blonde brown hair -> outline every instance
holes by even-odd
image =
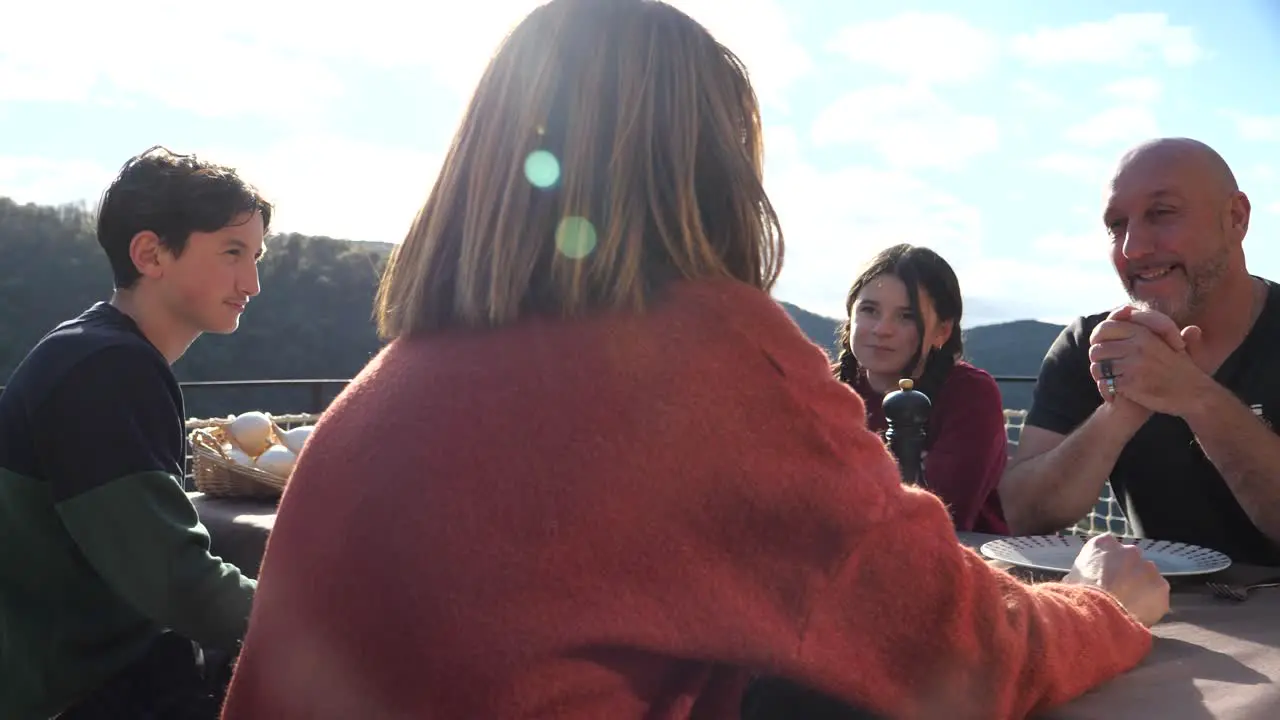
[[[671,6],[652,0],[553,0],[529,14],[502,43],[477,86],[431,192],[403,243],[394,250],[377,293],[376,318],[380,335],[391,338],[456,327],[499,326],[533,312],[573,316],[603,307],[642,310],[653,292],[669,279],[730,277],[769,291],[778,277],[782,254],[782,232],[762,184],[761,125],[757,101],[742,63],[701,26]]]

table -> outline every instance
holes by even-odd
[[[1244,604],[1216,599],[1202,586],[1203,578],[1174,582],[1170,614],[1152,630],[1157,639],[1149,656],[1134,670],[1043,716],[1047,720],[1095,720],[1099,718],[1158,718],[1170,720],[1241,720],[1280,718],[1280,589],[1256,590]],[[197,493],[189,494],[213,540],[213,551],[256,578],[266,542],[274,523],[276,501],[214,498]],[[1280,569],[1235,565],[1215,577],[1223,581],[1245,583],[1280,573]],[[960,542],[975,549],[996,536],[959,532]]]
[[[268,536],[274,524],[277,500],[265,500],[209,497],[199,492],[189,492],[188,495],[210,535],[212,553],[235,565],[248,576],[256,578],[258,574]]]
[[[1043,716],[1053,720],[1092,720],[1098,718],[1159,718],[1171,720],[1251,720],[1255,718],[1280,718],[1280,589],[1256,589],[1243,604],[1217,599],[1203,586],[1203,578],[1172,581],[1171,613],[1151,630],[1156,638],[1149,656],[1134,670]],[[1218,581],[1246,584],[1279,574],[1280,569],[1235,564],[1213,578]],[[961,542],[976,549],[995,536],[959,532]]]

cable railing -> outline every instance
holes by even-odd
[[[255,379],[249,380],[199,381],[185,381],[179,383],[184,392],[188,389],[227,389],[269,387],[305,387],[311,391],[311,401],[306,411],[315,413],[322,412],[324,407],[323,396],[325,388],[342,387],[349,383],[351,379]],[[1036,376],[997,376],[993,376],[997,383],[1036,383]],[[6,386],[0,385],[0,395]]]
[[[345,387],[350,381],[349,379],[257,379],[251,380],[202,381],[189,381],[179,383],[185,395],[188,390],[218,390],[258,388],[276,388],[295,387],[309,390],[309,401],[306,408],[296,408],[300,411],[313,414],[322,413],[327,404],[324,400],[325,389]],[[0,387],[0,393],[4,388]]]
[[[325,399],[328,392],[345,387],[350,379],[319,378],[315,379],[269,379],[180,382],[184,393],[198,394],[260,388],[264,389],[295,388],[305,390],[307,398],[300,407],[292,408],[293,412],[280,414],[272,413],[273,418],[283,429],[314,423],[324,411],[328,404]],[[1122,536],[1129,535],[1129,525],[1108,482],[1092,511],[1067,531],[1090,535],[1109,531]],[[1006,408],[1004,412],[1010,452],[1017,446],[1028,410]],[[1037,379],[1033,376],[993,375],[999,385],[1034,385]],[[187,432],[227,421],[225,417],[210,418],[189,418],[186,423]],[[188,454],[186,470],[189,476],[191,458]]]
[[[1092,511],[1073,526],[1064,530],[1065,533],[1089,535],[1090,536],[1107,532],[1123,537],[1131,534],[1127,519],[1115,496],[1113,489],[1108,481],[1104,485],[1099,497]],[[1006,431],[1011,455],[1019,443],[1021,432],[1028,414],[1028,410],[1012,409],[1004,409]]]

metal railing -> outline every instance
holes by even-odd
[[[1129,536],[1132,530],[1108,480],[1104,485],[1093,509],[1073,526],[1065,529],[1061,534],[1073,534],[1092,535],[1108,532],[1121,536]],[[1011,456],[1019,443],[1022,430],[1028,414],[1028,410],[1010,409],[1006,408],[1004,412],[1005,426]]]
[[[327,388],[344,387],[351,381],[347,379],[280,379],[276,380],[260,379],[258,380],[197,381],[182,382],[180,385],[185,395],[188,390],[261,388],[302,387],[310,389],[310,400],[307,408],[298,408],[299,411],[316,414],[323,412],[327,404],[324,400],[324,392]]]
[[[302,386],[309,387],[312,391],[312,406],[308,412],[320,412],[323,408],[323,390],[328,387],[343,386],[349,383],[351,379],[257,379],[251,380],[193,381],[180,382],[180,386],[185,390],[189,388],[236,388]],[[1036,383],[1036,376],[1010,376],[994,375],[996,383]],[[0,385],[0,395],[6,386]]]
[[[345,387],[350,379],[319,378],[315,379],[270,379],[180,382],[183,391],[212,392],[238,389],[296,387],[309,389],[307,407],[293,409],[295,414],[277,416],[286,428],[315,422],[328,404],[325,400],[326,390]],[[1071,530],[1091,534],[1108,530],[1121,535],[1128,535],[1128,523],[1108,483],[1106,484],[1095,508]],[[1011,450],[1017,446],[1027,411],[1020,409],[1005,409],[1005,423]],[[997,384],[1034,384],[1038,379],[1033,376],[993,375]],[[207,419],[190,418],[186,423],[188,431],[218,423],[222,418]],[[187,459],[187,472],[190,473],[190,455]],[[0,385],[0,394],[5,388]]]
[[[351,379],[256,379],[250,380],[203,381],[187,381],[179,383],[183,390],[208,388],[213,389],[226,389],[264,387],[308,387],[311,391],[311,402],[307,412],[321,412],[326,404],[323,400],[323,395],[326,388],[346,386]],[[6,386],[0,385],[0,394],[2,394]]]

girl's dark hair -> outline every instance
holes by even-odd
[[[928,349],[923,373],[914,387],[932,399],[956,361],[963,355],[963,343],[960,325],[962,314],[962,299],[958,280],[951,266],[940,255],[925,247],[899,244],[880,252],[864,268],[852,284],[847,294],[845,318],[837,330],[839,352],[837,361],[831,368],[840,381],[852,386],[862,371],[851,349],[851,312],[858,296],[871,281],[883,275],[893,275],[905,284],[920,344],[902,370],[903,377],[908,377],[926,351],[924,347],[924,319],[920,312],[919,291],[922,287],[933,302],[939,322],[952,321],[952,331],[946,343],[938,350]]]

